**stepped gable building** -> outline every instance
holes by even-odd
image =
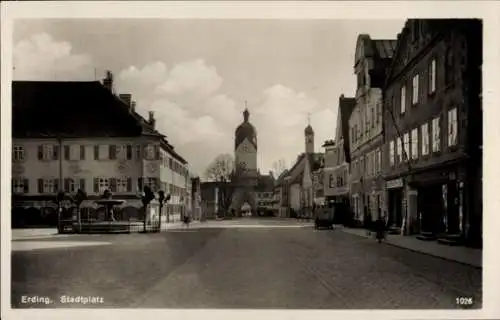
[[[482,105],[481,97],[482,36],[482,21],[470,19],[427,19],[417,20],[409,19],[398,37],[396,53],[388,75],[385,92],[385,136],[387,151],[384,171],[388,200],[389,222],[403,228],[406,233],[421,233],[428,238],[439,238],[443,241],[465,241],[472,245],[480,246],[482,242]]]
[[[123,211],[137,218],[137,209],[142,207],[137,192],[147,185],[156,191],[161,189],[172,195],[167,210],[171,214],[183,212],[186,204],[186,189],[189,184],[187,162],[176,152],[163,135],[156,130],[154,114],[150,113],[147,121],[135,111],[135,103],[130,95],[114,95],[112,75],[109,71],[102,84],[98,81],[82,82],[16,81],[12,83],[12,164],[13,224],[31,223],[36,224],[54,223],[57,219],[55,197],[60,190],[73,195],[79,188],[87,193],[89,200],[83,203],[82,217],[101,217],[94,202],[107,189],[113,193],[114,198],[126,200]]]
[[[232,205],[231,207],[235,212],[237,216],[241,215],[241,208],[246,202],[251,208],[252,214],[256,214],[257,207],[256,202],[256,192],[255,188],[258,182],[257,157],[257,133],[255,127],[249,122],[250,112],[246,106],[243,115],[243,122],[236,128],[235,133],[234,157],[235,159],[236,181],[231,182],[235,188]]]
[[[349,146],[351,169],[349,185],[352,209],[354,213],[354,217],[358,224],[368,225],[382,215],[384,199],[384,181],[382,175],[383,126],[382,101],[382,91],[386,80],[385,75],[394,53],[396,41],[384,39],[380,40],[371,39],[369,35],[360,34],[357,41],[354,65],[354,72],[357,77],[356,104],[349,119],[350,137]]]

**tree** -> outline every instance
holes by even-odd
[[[273,168],[274,174],[276,177],[276,178],[280,176],[287,168],[286,167],[285,160],[283,159],[279,159],[279,160],[274,162],[273,164]]]
[[[155,199],[155,195],[150,187],[146,185],[143,189],[143,193],[141,196],[141,201],[143,205],[144,219],[144,232],[146,232],[147,222],[147,209],[152,200]]]
[[[163,190],[159,190],[161,191],[158,191],[159,211],[159,231],[161,231],[161,222],[162,210],[164,206],[164,204],[168,202],[169,201],[171,197],[170,194],[165,195],[165,193]],[[168,216],[167,218],[167,223],[168,221]]]
[[[220,211],[225,215],[228,213],[232,202],[235,189],[235,184],[238,176],[243,168],[243,166],[236,166],[233,157],[229,154],[219,154],[206,169],[205,176],[208,180],[216,182],[219,192],[219,199],[218,199]]]
[[[64,232],[63,228],[65,227],[61,224],[62,212],[62,203],[67,197],[66,198],[66,193],[62,191],[59,191],[54,199],[54,201],[57,206],[57,217],[58,233],[62,233]]]

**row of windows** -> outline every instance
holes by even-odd
[[[433,58],[429,64],[428,69],[428,80],[427,85],[428,95],[433,94],[436,90],[437,83],[436,78],[436,65],[437,63],[436,58]],[[419,96],[421,88],[420,87],[420,77],[418,72],[413,76],[412,80],[411,105],[417,105],[419,102]],[[404,83],[400,90],[400,113],[403,114],[405,113],[408,105],[408,100],[406,94],[406,86]]]
[[[135,153],[135,159],[156,160],[161,160],[163,165],[168,167],[175,172],[184,176],[188,176],[188,170],[180,163],[160,152],[160,147],[157,145],[136,145],[134,151],[132,145],[94,145],[93,154],[95,160],[132,160]],[[63,159],[69,161],[86,160],[86,149],[84,145],[65,145],[63,148]],[[59,145],[49,144],[38,145],[38,160],[47,161],[55,161],[59,160],[59,156],[60,149]],[[13,162],[20,162],[25,161],[27,157],[24,146],[14,145],[12,154]]]
[[[419,156],[426,156],[431,152],[441,152],[441,117],[436,117],[430,121],[431,127],[429,132],[429,123],[425,123],[420,126],[420,128],[415,128],[409,132],[404,133],[402,139],[400,138],[389,142],[389,164],[392,166],[399,163],[407,161],[408,159],[415,160],[419,158]],[[457,107],[448,111],[447,145],[450,147],[456,146],[458,142],[458,128]],[[433,139],[430,141],[430,136]]]
[[[351,136],[352,145],[360,141],[365,137],[370,137],[373,130],[377,130],[382,121],[382,102],[377,100],[376,106],[370,105],[365,106],[358,111],[359,112],[360,124],[357,123],[351,126],[350,132]]]
[[[358,177],[366,174],[366,176],[373,176],[380,173],[382,170],[382,148],[378,148],[363,155],[358,158],[353,160],[352,165],[352,173],[354,177]]]
[[[63,186],[61,189],[59,179],[37,179],[37,192],[41,194],[52,194],[62,190],[69,193],[76,193],[80,189],[87,192],[88,191],[85,184],[85,179],[67,178],[63,180]],[[107,177],[99,177],[93,179],[93,186],[92,191],[95,193],[102,193],[106,190],[113,192],[120,193],[133,192],[132,178],[128,177],[111,178]],[[138,189],[142,189],[143,185],[147,185],[154,191],[158,191],[161,189],[173,196],[178,196],[185,195],[186,189],[175,185],[162,182],[161,184],[158,178],[148,177],[143,178],[139,178],[137,183]],[[12,178],[12,189],[13,193],[30,193],[29,186],[29,179],[25,178]]]

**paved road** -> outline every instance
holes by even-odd
[[[303,227],[304,223],[237,221],[222,223],[226,228],[216,228],[217,224],[187,230],[173,230],[159,234],[99,235],[36,240],[38,250],[14,251],[12,255],[12,299],[14,307],[28,308],[67,307],[214,308],[317,308],[324,309],[401,308],[456,308],[455,297],[474,296],[474,307],[481,307],[481,270],[437,258],[382,244],[337,230],[331,231],[314,231],[311,226]],[[58,300],[63,296],[103,296],[102,304],[63,304]],[[20,303],[23,296],[49,297],[49,304],[37,303]],[[66,248],[40,249],[45,242],[48,248],[58,241],[61,246],[69,241],[79,244]],[[24,247],[29,247],[34,239],[13,241],[13,248],[19,248],[21,242],[25,242]]]

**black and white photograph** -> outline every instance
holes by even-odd
[[[12,316],[21,310],[102,309],[271,310],[329,311],[414,310],[413,318],[426,318],[422,312],[446,310],[461,317],[480,317],[484,303],[486,234],[485,200],[483,183],[492,173],[483,170],[483,141],[496,139],[483,134],[483,94],[486,24],[482,16],[435,17],[413,16],[406,11],[388,18],[339,16],[314,18],[234,17],[105,16],[11,18],[9,50],[2,50],[2,171],[2,219],[2,249],[9,248],[2,262],[3,306]],[[142,9],[129,5],[128,13]]]

